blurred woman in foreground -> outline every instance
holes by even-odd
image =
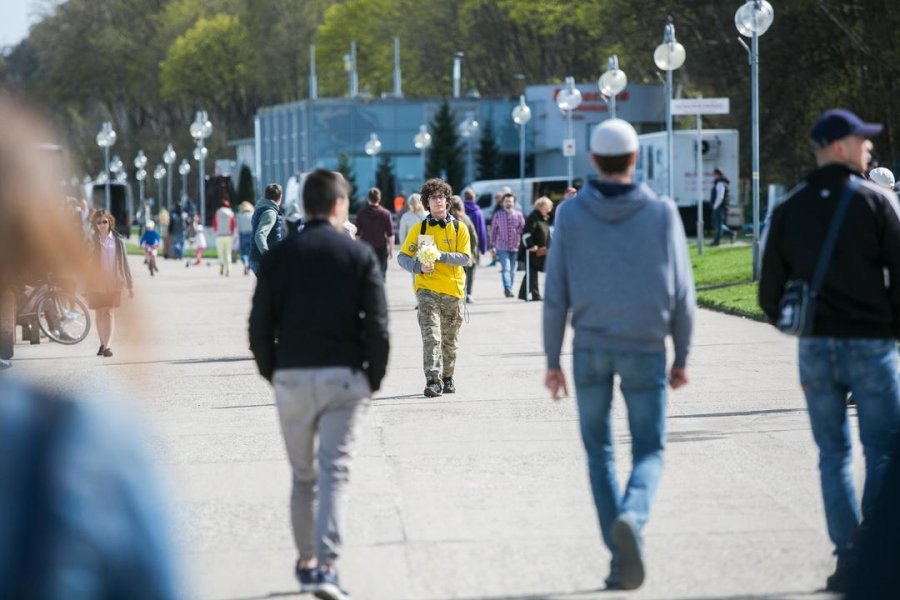
[[[15,368],[0,376],[0,598],[70,600],[118,598],[167,599],[180,597],[174,582],[172,555],[162,508],[164,504],[155,487],[147,459],[134,440],[139,427],[116,416],[110,407],[76,400],[64,392],[50,392],[15,380]],[[61,272],[88,285],[88,289],[105,279],[93,269],[83,239],[66,215],[60,185],[63,175],[39,148],[40,143],[58,138],[43,122],[0,93],[0,261],[0,290],[32,279],[36,275]]]

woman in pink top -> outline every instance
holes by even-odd
[[[124,240],[115,230],[115,218],[106,210],[97,210],[91,220],[93,232],[91,254],[97,268],[98,276],[91,282],[87,295],[89,308],[95,309],[95,320],[100,341],[98,356],[110,357],[114,354],[109,347],[113,333],[113,310],[120,305],[121,291],[127,287],[129,298],[133,298],[132,276],[129,268]]]

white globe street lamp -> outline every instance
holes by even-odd
[[[467,178],[470,183],[474,178],[474,170],[472,162],[472,143],[474,134],[479,130],[479,124],[473,111],[466,112],[466,118],[459,126],[459,133],[467,143]]]
[[[382,143],[379,139],[376,133],[371,133],[370,138],[365,144],[364,148],[365,152],[368,156],[372,157],[373,181],[372,187],[376,187],[377,183],[377,157],[381,151],[382,147]]]
[[[427,150],[431,145],[432,141],[432,137],[428,131],[427,126],[423,124],[424,125],[420,125],[419,132],[414,137],[414,146],[421,151],[421,160],[423,184],[426,178],[426,172],[425,155]]]
[[[612,55],[608,61],[608,70],[598,79],[598,86],[601,93],[608,98],[610,113],[610,118],[616,118],[616,96],[622,92],[627,85],[627,76],[619,67],[617,55]]]
[[[195,141],[196,145],[193,155],[199,164],[199,203],[201,219],[201,226],[205,227],[206,223],[205,217],[206,213],[205,180],[205,166],[204,162],[207,155],[207,150],[204,144],[204,140],[212,134],[213,126],[206,111],[201,110],[196,112],[194,121],[189,128],[190,134]]]
[[[161,200],[162,196],[162,180],[166,175],[166,168],[161,164],[157,164],[154,170],[153,176],[157,183],[157,198],[158,198],[157,202],[158,210],[162,208],[162,204]]]
[[[167,193],[166,206],[168,210],[172,205],[172,167],[177,157],[172,145],[170,143],[163,154],[163,160],[167,167]]]
[[[674,202],[674,177],[673,122],[671,105],[672,95],[672,72],[683,65],[686,58],[686,52],[683,46],[676,41],[674,24],[670,23],[665,26],[663,43],[658,46],[654,53],[654,62],[659,69],[666,72],[665,87],[666,105],[667,139],[667,163],[668,195]]]
[[[759,63],[758,38],[766,32],[774,21],[774,9],[767,0],[749,0],[735,12],[735,25],[741,35],[751,38],[751,47],[747,48],[746,44],[739,38],[740,43],[747,49],[750,57],[751,74],[752,134],[752,171],[751,175],[752,187],[753,232],[753,264],[752,273],[754,282],[759,278],[760,213],[760,176],[759,153],[759,80],[758,67]]]
[[[149,217],[145,200],[145,193],[144,184],[147,174],[145,167],[147,163],[147,158],[143,151],[139,150],[133,162],[136,170],[135,177],[138,182],[139,192],[139,203],[140,205],[144,223]]]
[[[572,121],[573,113],[582,102],[582,94],[575,86],[574,77],[566,77],[565,82],[565,88],[559,91],[557,95],[556,102],[559,109],[566,115],[567,125],[567,137],[563,142],[563,154],[567,159],[567,178],[569,187],[573,186],[573,159],[576,153],[576,149]]]
[[[181,162],[178,168],[179,173],[182,177],[182,191],[181,198],[183,202],[187,194],[187,176],[191,170],[191,166],[188,160],[185,157]]]
[[[109,168],[109,148],[115,144],[117,135],[110,122],[106,121],[102,123],[101,129],[96,136],[96,142],[99,147],[103,148],[104,152],[104,159],[105,163],[104,172],[107,175],[104,182],[105,186],[105,210],[109,211],[111,207],[111,199],[108,174]]]
[[[519,198],[524,198],[525,188],[524,180],[525,174],[525,126],[530,121],[532,114],[531,110],[525,101],[525,95],[520,95],[519,104],[512,110],[512,120],[519,127],[520,147],[520,194]]]

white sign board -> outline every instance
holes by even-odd
[[[686,99],[673,99],[671,105],[673,115],[701,115],[728,114],[730,111],[730,99],[726,97],[724,98],[708,98]]]
[[[562,147],[562,153],[564,157],[574,157],[576,154],[576,146],[575,139],[569,138],[563,140]]]

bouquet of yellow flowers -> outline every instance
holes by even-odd
[[[431,244],[423,244],[418,247],[416,255],[417,260],[424,265],[432,266],[441,258],[441,253],[435,245]]]

